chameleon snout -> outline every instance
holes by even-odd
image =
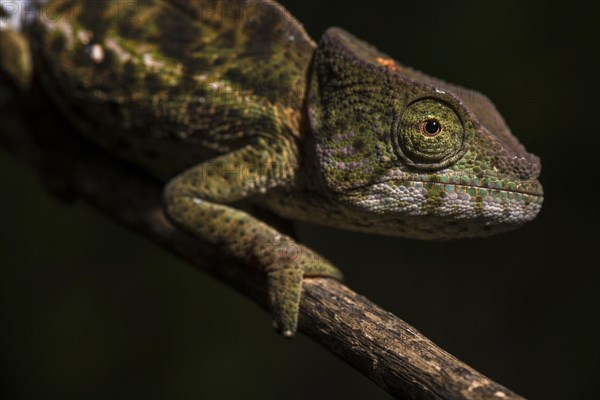
[[[477,135],[478,139],[473,142],[467,154],[477,154],[473,159],[466,155],[466,165],[470,164],[474,166],[474,171],[483,177],[483,182],[487,182],[491,179],[496,182],[496,188],[539,196],[543,194],[541,183],[538,180],[541,173],[541,162],[539,156],[528,152],[522,144],[508,132],[500,131],[494,133],[482,126]]]

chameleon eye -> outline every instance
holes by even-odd
[[[442,129],[440,123],[434,119],[428,119],[421,124],[421,133],[426,136],[434,136],[440,133]]]
[[[449,104],[437,99],[425,98],[411,103],[404,109],[395,124],[393,140],[397,151],[407,164],[428,169],[444,167],[457,158],[463,146],[464,128],[458,115]]]

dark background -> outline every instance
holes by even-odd
[[[409,322],[443,348],[485,374],[528,398],[544,399],[589,399],[598,397],[599,356],[597,195],[598,113],[595,84],[598,65],[598,9],[585,4],[514,1],[431,2],[427,1],[287,1],[283,2],[316,40],[328,26],[340,25],[404,63],[451,82],[478,90],[490,96],[527,149],[541,156],[546,200],[538,219],[514,232],[480,240],[429,242],[366,235],[297,224],[301,239],[343,268],[348,285]],[[11,398],[154,398],[177,399],[226,398],[388,398],[381,389],[302,335],[290,342],[273,334],[269,315],[239,294],[110,221],[81,202],[69,207],[46,193],[31,170],[0,151],[0,318],[1,390]]]

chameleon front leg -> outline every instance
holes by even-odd
[[[268,178],[276,175],[268,153],[247,147],[193,167],[172,179],[164,189],[164,201],[167,215],[176,225],[201,239],[217,246],[226,253],[251,265],[258,265],[267,275],[269,299],[276,329],[286,337],[291,337],[296,333],[303,276],[322,276],[342,279],[339,270],[319,255],[261,221],[242,211],[223,204],[264,192],[271,183]]]

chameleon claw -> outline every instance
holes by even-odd
[[[327,277],[341,280],[342,276],[340,271],[325,259],[308,249],[296,244],[299,253],[295,253],[292,262],[284,257],[280,258],[266,269],[267,274],[269,301],[276,331],[286,338],[293,338],[297,330],[303,281],[305,276],[314,276]]]
[[[294,332],[290,330],[285,330],[287,331],[282,332],[282,335],[286,338],[292,338],[296,335],[295,334]]]
[[[280,268],[272,271],[268,273],[269,297],[271,310],[274,320],[274,326],[277,331],[286,338],[290,338],[294,336],[297,329],[297,324],[301,291],[304,271],[299,268]]]
[[[295,337],[296,331],[295,329],[290,329],[282,330],[279,326],[279,325],[275,320],[273,323],[273,328],[281,335],[285,338],[290,339],[294,337]]]

